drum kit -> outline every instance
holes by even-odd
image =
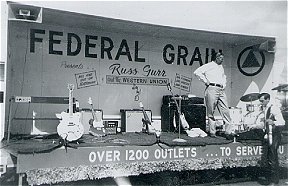
[[[245,95],[240,98],[241,101],[246,102],[247,102],[246,107],[246,111],[248,112],[244,115],[242,115],[242,109],[240,108],[234,107],[230,108],[230,115],[232,120],[232,124],[237,124],[237,127],[235,128],[235,132],[245,132],[251,129],[252,125],[254,127],[261,128],[261,126],[264,126],[263,120],[264,116],[264,112],[260,104],[254,104],[253,102],[257,100],[258,100],[259,93],[251,93]]]

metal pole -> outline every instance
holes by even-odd
[[[9,144],[10,138],[11,127],[12,115],[11,117],[12,113],[12,99],[14,98],[10,98],[9,101],[9,111],[8,122],[7,137],[7,144]]]

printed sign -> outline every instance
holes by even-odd
[[[206,158],[227,157],[231,158],[244,157],[250,157],[261,156],[264,152],[263,146],[249,146],[233,144],[227,145],[220,145],[200,147],[188,147],[190,146],[182,147],[178,147],[170,148],[172,147],[162,148],[158,148],[154,146],[148,147],[144,147],[134,146],[130,147],[118,148],[110,148],[104,147],[100,149],[96,149],[85,152],[83,150],[83,155],[86,154],[86,160],[89,161],[85,163],[92,164],[96,163],[98,164],[131,162],[146,161],[152,161],[175,160],[181,160],[195,158]],[[279,154],[284,154],[284,146],[279,146]]]
[[[78,89],[86,87],[94,86],[98,84],[97,80],[96,71],[91,71],[87,72],[75,74],[77,85]]]
[[[190,92],[188,91],[190,91],[191,81],[192,83],[192,78],[187,77],[183,75],[181,75],[177,73],[176,74],[174,83],[174,87],[182,90]]]
[[[166,86],[169,82],[169,78],[161,78],[145,77],[141,77],[123,76],[118,76],[106,75],[106,83],[109,84],[128,84],[146,85],[162,86]]]
[[[20,162],[18,172],[24,172],[28,170],[46,167],[46,168],[59,167],[76,167],[82,165],[95,165],[121,163],[135,163],[140,162],[163,161],[167,161],[197,159],[233,158],[232,159],[242,158],[257,157],[261,158],[265,151],[264,147],[259,145],[255,146],[246,145],[239,143],[229,143],[231,144],[202,146],[181,146],[173,147],[163,146],[161,149],[158,145],[148,146],[118,146],[86,147],[75,149],[69,149],[68,154],[73,154],[73,156],[69,156],[69,161],[67,161],[67,154],[64,148],[60,148],[48,153],[24,154],[18,154],[18,162]],[[287,144],[279,146],[278,152],[279,156],[287,155]],[[44,163],[43,160],[52,159],[53,156],[55,160]]]

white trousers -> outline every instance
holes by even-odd
[[[205,102],[207,113],[209,130],[210,134],[215,134],[216,132],[216,123],[214,115],[215,110],[217,106],[217,108],[224,122],[225,130],[225,134],[232,134],[233,132],[231,122],[230,112],[229,109],[226,94],[224,90],[225,89],[215,86],[208,86],[205,90],[204,94],[205,96]]]

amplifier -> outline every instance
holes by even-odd
[[[121,117],[121,132],[141,132],[142,130],[143,123],[142,122],[142,118],[145,118],[141,109],[120,109]],[[145,110],[151,122],[152,116],[152,111],[150,110]]]
[[[204,98],[198,97],[188,97],[187,95],[183,95],[180,97],[182,97],[181,101],[181,105],[200,104],[204,104]],[[174,104],[175,106],[175,100],[172,99],[172,95],[164,95],[162,99],[162,104],[165,105]],[[175,97],[179,97],[179,95],[175,95]]]
[[[108,135],[112,134],[116,134],[117,133],[118,121],[104,121],[105,134],[106,133]]]

